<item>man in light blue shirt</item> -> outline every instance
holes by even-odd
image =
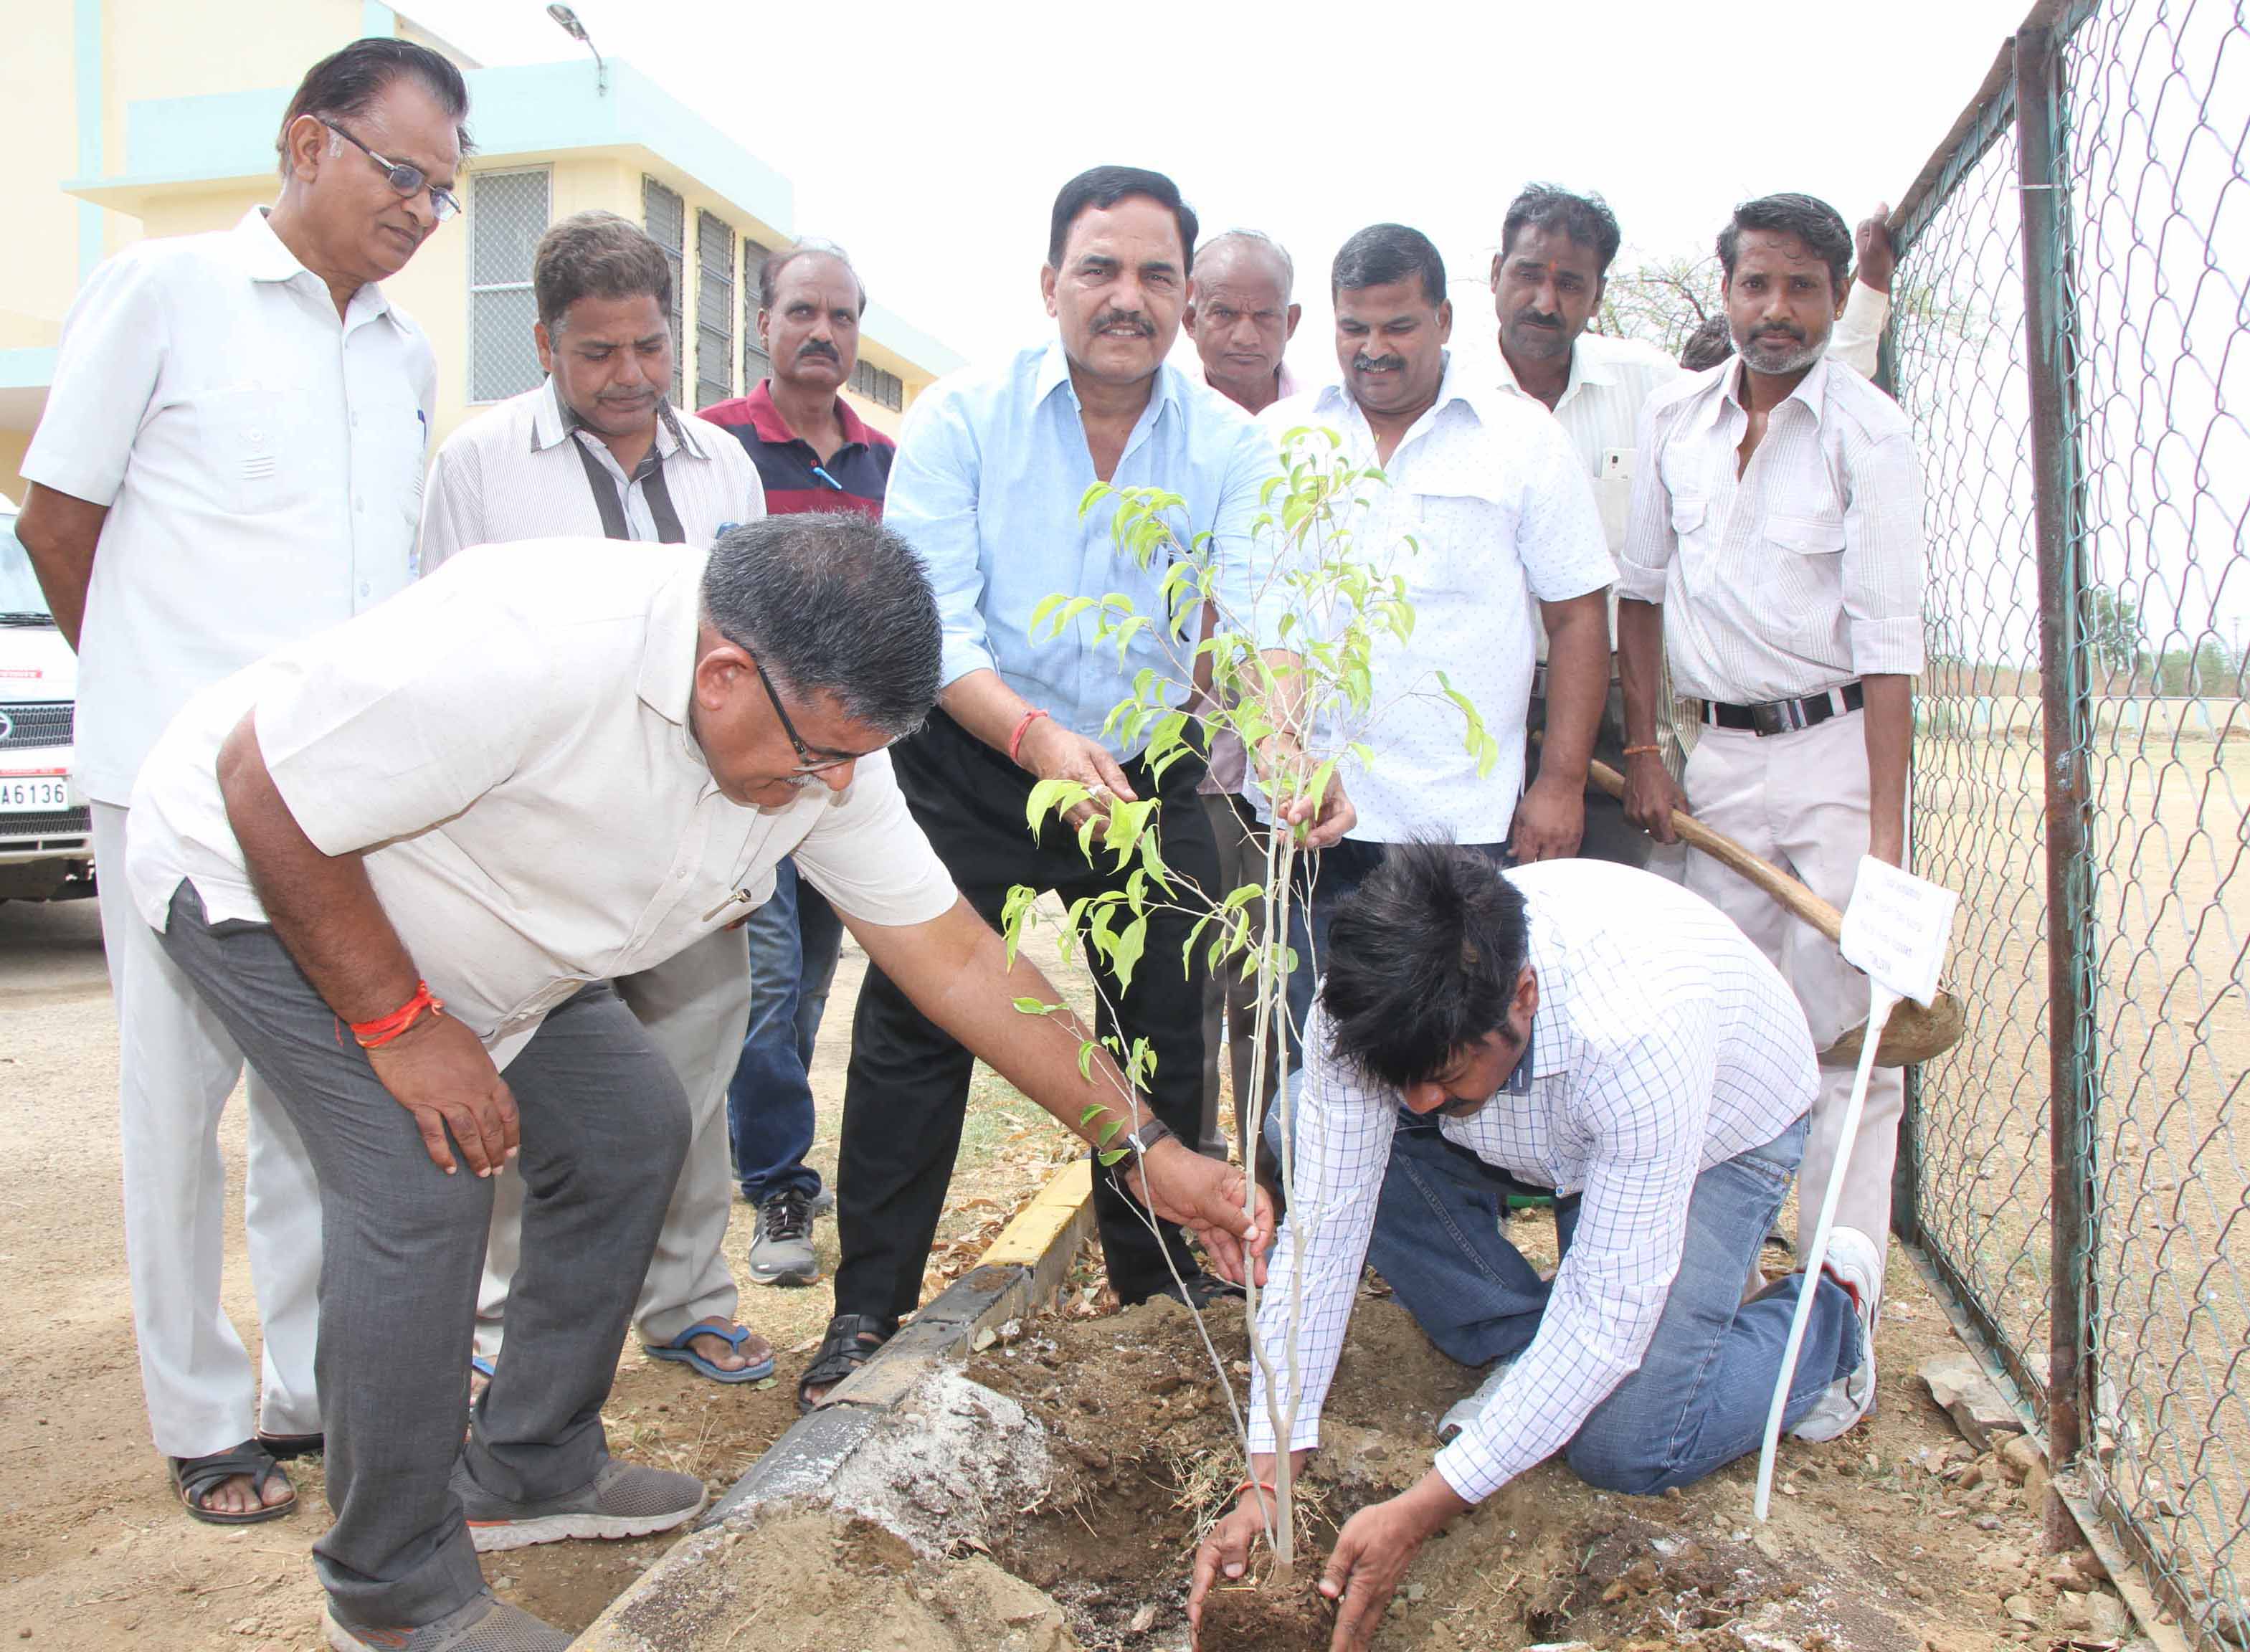
[[[1263,483],[1280,468],[1272,443],[1238,407],[1164,363],[1180,326],[1197,223],[1170,179],[1137,169],[1102,166],[1070,181],[1056,199],[1042,287],[1059,337],[931,388],[908,414],[892,473],[886,518],[924,557],[944,626],[940,709],[894,754],[908,803],[964,895],[997,926],[1010,887],[1028,884],[1073,898],[1122,886],[1124,874],[1089,867],[1073,829],[1108,798],[1156,800],[1166,860],[1207,890],[1218,887],[1216,848],[1195,792],[1202,764],[1179,761],[1159,778],[1102,728],[1143,667],[1180,675],[1152,626],[1125,649],[1094,645],[1097,620],[1085,618],[1049,640],[1034,637],[1034,612],[1050,596],[1126,594],[1142,615],[1162,616],[1163,556],[1144,571],[1115,546],[1110,504],[1080,513],[1091,485],[1163,488],[1183,501],[1167,518],[1180,545],[1213,536],[1226,605],[1248,613],[1258,574],[1251,534]],[[962,1129],[972,1063],[968,1052],[871,968],[857,1006],[839,1162],[837,1316],[799,1390],[809,1404],[851,1372],[915,1308]],[[1165,1127],[1192,1143],[1200,1116],[1202,958],[1183,964],[1189,920],[1152,911],[1144,953],[1127,991],[1105,979],[1100,1031],[1149,1041],[1157,1061],[1145,1100]],[[1106,1173],[1097,1177],[1096,1207],[1112,1285],[1128,1303],[1168,1289],[1204,1300],[1214,1285],[1172,1227],[1156,1229]],[[1098,798],[1029,833],[1025,802],[1038,779],[1077,779]],[[1333,790],[1308,841],[1331,842],[1349,824],[1349,805]]]

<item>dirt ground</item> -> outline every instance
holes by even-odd
[[[1722,1652],[1954,1652],[2002,1646],[2115,1646],[2125,1620],[2090,1553],[2043,1554],[2039,1510],[1997,1457],[1971,1452],[1913,1374],[1922,1358],[1957,1345],[1938,1306],[1902,1258],[1894,1268],[1879,1359],[1880,1409],[1867,1425],[1828,1445],[1785,1442],[1771,1523],[1760,1529],[1750,1519],[1754,1459],[1687,1490],[1646,1500],[1594,1492],[1555,1461],[1521,1478],[1423,1549],[1377,1643],[1399,1652],[1570,1642],[1641,1652],[1681,1645]],[[1187,1311],[1162,1302],[1106,1319],[1036,1318],[971,1363],[971,1375],[1020,1401],[1060,1437],[1050,1448],[1066,1465],[1051,1495],[992,1558],[1060,1600],[1071,1628],[1087,1649],[1185,1648],[1184,1589],[1194,1538],[1241,1473],[1225,1401]],[[1323,1552],[1350,1513],[1410,1486],[1430,1465],[1436,1418],[1479,1377],[1438,1353],[1377,1283],[1361,1299],[1324,1417],[1324,1447],[1314,1460],[1300,1540]],[[1209,1327],[1246,1404],[1246,1346],[1239,1316],[1214,1315]]]
[[[117,1040],[93,901],[49,907],[0,902],[0,1330],[10,1356],[0,1367],[0,1645],[84,1652],[140,1645],[181,1652],[294,1652],[320,1647],[321,1599],[307,1551],[328,1520],[318,1460],[293,1465],[301,1507],[287,1519],[231,1531],[193,1522],[179,1510],[148,1435],[139,1379],[122,1243],[115,1106]],[[772,1384],[723,1388],[641,1355],[630,1337],[605,1420],[614,1451],[698,1475],[721,1492],[795,1420],[794,1386],[832,1308],[826,1282],[804,1290],[745,1287],[742,1317],[782,1351]],[[1004,1220],[1069,1155],[1066,1138],[1044,1114],[980,1072],[959,1175],[932,1269],[933,1282],[966,1269]],[[665,1538],[611,1545],[560,1544],[493,1557],[486,1574],[504,1597],[562,1626],[582,1628],[662,1552]],[[847,946],[814,1077],[820,1118],[811,1163],[833,1172],[849,1020],[865,958]],[[240,1240],[241,1107],[230,1107],[221,1134],[231,1178],[225,1302],[255,1352],[256,1315]],[[728,1244],[740,1281],[752,1228],[749,1208],[739,1205]],[[824,1219],[815,1231],[825,1268],[836,1261],[834,1225]]]

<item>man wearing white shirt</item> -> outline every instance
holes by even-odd
[[[1627,814],[1662,842],[1671,840],[1670,811],[1681,805],[1760,856],[1788,867],[1828,902],[1847,905],[1862,856],[1902,864],[1914,677],[1922,665],[1922,482],[1908,423],[1895,402],[1825,354],[1850,266],[1853,239],[1833,209],[1805,195],[1778,195],[1743,204],[1718,242],[1736,357],[1658,394],[1645,411],[1621,584],[1620,644],[1629,742]],[[1840,1068],[1826,1074],[1805,1157],[1798,1234],[1807,1238],[1839,1156],[1848,1164],[1835,1221],[1881,1250],[1889,1227],[1891,1180],[1904,1087],[1901,1069],[1876,1068],[1857,1136],[1840,1137],[1853,1074]],[[1823,1049],[1866,1015],[1866,981],[1826,939],[1715,861],[1689,856],[1687,885],[1718,905],[1783,968]],[[1660,665],[1681,693],[1703,702],[1702,725],[1681,789],[1653,756]]]
[[[1197,1551],[1190,1616],[1218,1575],[1239,1576],[1269,1511],[1278,1448],[1301,1465],[1320,1442],[1320,1416],[1367,1260],[1441,1351],[1467,1365],[1499,1362],[1420,1482],[1345,1523],[1320,1586],[1341,1605],[1335,1646],[1363,1648],[1420,1543],[1451,1518],[1558,1451],[1593,1486],[1641,1496],[1693,1482],[1758,1446],[1803,1275],[1741,1297],[1801,1150],[1818,1070],[1803,1016],[1772,964],[1713,906],[1651,874],[1586,861],[1555,861],[1507,873],[1452,845],[1398,847],[1337,915],[1296,1127],[1294,1199],[1275,1242],[1255,1333],[1264,1352],[1252,1373],[1250,1487]],[[1871,1255],[1864,1241],[1841,1246],[1819,1282],[1784,1422],[1802,1438],[1834,1438],[1872,1403]],[[1401,1179],[1394,1131],[1403,1106],[1488,1170],[1556,1191],[1560,1265],[1546,1282],[1505,1237],[1497,1205],[1460,1183]],[[1294,1397],[1268,1381],[1279,1371],[1296,1373]]]
[[[1152,1128],[1106,1058],[1080,1072],[1081,1029],[1021,1017],[1013,998],[1054,991],[963,902],[901,798],[886,748],[927,715],[939,688],[940,618],[912,549],[864,516],[811,514],[761,520],[724,534],[711,553],[659,545],[625,557],[608,541],[547,540],[479,548],[375,611],[212,687],[176,719],[137,782],[127,874],[135,909],[273,1086],[318,1165],[327,1238],[319,1359],[331,1440],[326,1490],[336,1519],[314,1548],[336,1652],[558,1652],[571,1637],[493,1599],[479,1573],[478,1552],[674,1529],[703,1505],[699,1479],[611,1459],[600,1414],[691,1132],[682,1086],[609,983],[659,965],[763,902],[790,854],[901,990],[1087,1138]],[[514,1158],[525,1182],[524,1261],[510,1301],[508,1350],[462,1434],[460,1403],[496,1171]],[[1242,1268],[1242,1173],[1155,1139],[1126,1171],[1125,1192],[1197,1227],[1222,1268]]]
[[[1536,183],[1527,185],[1508,206],[1489,276],[1498,318],[1501,390],[1546,405],[1562,423],[1591,478],[1612,556],[1621,556],[1630,502],[1638,419],[1649,395],[1680,377],[1680,365],[1647,342],[1588,331],[1622,241],[1617,220],[1604,199]],[[1860,266],[1830,345],[1832,355],[1871,379],[1888,312],[1892,262],[1883,205],[1860,228]],[[1638,867],[1649,860],[1650,839],[1625,819],[1622,805],[1596,786],[1585,792],[1586,826],[1581,854]],[[1612,660],[1611,684],[1594,755],[1615,769],[1624,765],[1623,700]],[[1544,725],[1543,682],[1536,688],[1528,729],[1536,736]],[[1536,738],[1525,755],[1527,774],[1536,776],[1542,754]],[[1543,632],[1540,658],[1544,667],[1548,646]],[[1613,593],[1608,619],[1615,637]]]
[[[466,87],[450,61],[404,39],[360,40],[314,66],[291,99],[280,131],[280,197],[226,232],[146,240],[123,250],[92,274],[66,318],[56,377],[23,471],[32,485],[17,529],[66,636],[82,650],[77,779],[91,798],[105,941],[119,1021],[121,1162],[136,1334],[153,1434],[194,1517],[234,1524],[286,1513],[294,1496],[273,1459],[319,1447],[321,1421],[314,1377],[314,1296],[321,1268],[317,1186],[295,1132],[259,1072],[249,1073],[245,1228],[264,1334],[263,1400],[243,1344],[220,1305],[224,1179],[216,1137],[219,1113],[244,1065],[239,1049],[135,916],[125,892],[128,808],[141,758],[192,693],[271,651],[372,607],[409,583],[435,383],[429,343],[380,287],[459,205],[452,191],[466,142]]]
[[[1301,319],[1301,307],[1294,301],[1294,262],[1285,246],[1258,231],[1235,228],[1211,238],[1197,248],[1181,323],[1194,342],[1207,384],[1253,416],[1304,388],[1286,363],[1285,352]],[[1204,986],[1204,1102],[1200,1148],[1224,1158],[1228,1147],[1218,1124],[1221,1042],[1229,1049],[1238,1136],[1241,1131],[1252,1086],[1252,1061],[1257,984],[1232,970],[1209,971]],[[1197,788],[1219,850],[1218,890],[1225,893],[1258,881],[1265,856],[1263,833],[1253,805],[1242,794],[1248,762],[1240,738],[1222,729],[1211,740],[1207,772]],[[1253,937],[1263,933],[1263,900],[1244,909]]]
[[[1440,254],[1425,235],[1400,225],[1378,225],[1355,234],[1337,253],[1331,273],[1342,383],[1274,405],[1260,417],[1276,432],[1309,425],[1336,431],[1349,464],[1381,466],[1388,483],[1370,485],[1354,536],[1358,553],[1404,578],[1415,620],[1410,639],[1379,639],[1372,657],[1374,722],[1330,719],[1314,731],[1322,752],[1336,753],[1358,819],[1343,840],[1322,854],[1307,916],[1300,910],[1291,941],[1300,961],[1289,984],[1293,1020],[1304,1025],[1335,905],[1380,861],[1388,846],[1434,838],[1530,861],[1576,851],[1585,773],[1607,674],[1606,591],[1614,576],[1586,480],[1563,431],[1540,408],[1469,384],[1446,349],[1452,321]],[[1522,796],[1522,726],[1532,687],[1536,623],[1543,618],[1551,638],[1549,762],[1540,781]],[[1474,703],[1501,750],[1489,777],[1465,748],[1460,715],[1439,688],[1439,673]],[[1377,760],[1362,767],[1347,749],[1359,740],[1373,744]]]
[[[613,213],[588,211],[551,225],[534,252],[535,344],[547,379],[464,425],[441,447],[431,468],[420,544],[424,575],[467,546],[557,536],[711,546],[724,529],[766,515],[760,475],[741,445],[674,412],[668,402],[674,350],[668,319],[672,274],[662,250],[638,226]],[[751,1006],[747,936],[735,928],[719,930],[650,971],[618,981],[618,990],[679,1078],[690,1100],[692,1142],[634,1316],[645,1350],[721,1382],[756,1380],[772,1371],[772,1349],[735,1320],[739,1294],[721,1249],[731,1206],[726,1095]],[[499,1358],[510,1285],[520,1256],[522,1183],[511,1172],[496,1187],[493,1229],[479,1310],[480,1371]]]

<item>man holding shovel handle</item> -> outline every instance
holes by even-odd
[[[1887,396],[1823,357],[1850,275],[1853,236],[1834,210],[1808,197],[1786,194],[1743,204],[1718,238],[1724,302],[1737,353],[1721,368],[1655,393],[1642,414],[1634,499],[1620,570],[1619,648],[1627,726],[1626,816],[1663,844],[1675,841],[1673,810],[1681,807],[1757,857],[1789,869],[1832,908],[1846,905],[1862,855],[1902,865],[1913,677],[1922,667],[1922,479],[1906,417]],[[1825,1067],[1800,1176],[1800,1254],[1836,1159],[1847,1159],[1832,1241],[1837,1254],[1865,1263],[1879,1292],[1904,1080],[1898,1068],[1877,1068],[1853,1138],[1842,1138],[1853,1073]],[[1790,913],[1740,871],[1707,854],[1689,857],[1685,882],[1730,916],[1779,968],[1803,1006],[1816,1047],[1826,1051],[1866,1017],[1867,987],[1828,934]],[[1660,666],[1665,663],[1679,692],[1702,702],[1701,729],[1681,787],[1664,769],[1656,739]]]

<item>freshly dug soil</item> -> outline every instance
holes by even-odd
[[[1837,1442],[1784,1442],[1770,1522],[1752,1522],[1753,1456],[1681,1492],[1637,1499],[1592,1490],[1555,1460],[1525,1475],[1426,1544],[1411,1567],[1374,1642],[1382,1652],[1481,1652],[1571,1641],[1606,1652],[2007,1652],[2114,1635],[2121,1607],[2090,1552],[2044,1553],[2039,1497],[1961,1441],[1914,1373],[1925,1358],[1957,1348],[1937,1304],[1904,1257],[1895,1258],[1880,1348],[1878,1412]],[[1048,1428],[1052,1490],[990,1545],[992,1560],[1059,1601],[1072,1634],[1090,1652],[1187,1652],[1185,1600],[1195,1543],[1244,1472],[1226,1397],[1187,1310],[1162,1300],[1110,1317],[1037,1316],[971,1360],[970,1377],[1017,1400]],[[1356,1307],[1299,1510],[1300,1552],[1330,1547],[1338,1526],[1360,1509],[1405,1490],[1431,1468],[1436,1418],[1480,1375],[1441,1356],[1371,1276]],[[1246,1342],[1237,1307],[1212,1311],[1208,1327],[1240,1404],[1247,1405]],[[1206,1600],[1205,1624],[1223,1627],[1235,1603],[1224,1590]],[[1302,1641],[1250,1641],[1249,1646],[1326,1646],[1325,1630]]]
[[[1285,1589],[1268,1580],[1216,1586],[1204,1602],[1197,1642],[1200,1652],[1324,1652],[1330,1643],[1336,1618],[1336,1608],[1318,1593],[1317,1584],[1327,1557],[1317,1552],[1300,1557],[1294,1583]]]

